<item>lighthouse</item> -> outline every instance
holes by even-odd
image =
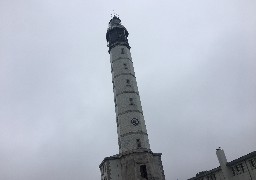
[[[164,180],[165,178],[161,158],[162,153],[153,153],[150,148],[149,140],[146,127],[139,93],[134,69],[130,51],[130,46],[128,40],[128,36],[129,34],[126,28],[121,24],[121,20],[117,16],[113,16],[109,23],[106,35],[108,50],[110,57],[111,68],[114,98],[116,116],[116,120],[118,137],[119,153],[115,155],[105,158],[100,165],[101,176],[101,180]]]

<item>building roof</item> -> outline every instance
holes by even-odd
[[[141,153],[146,152],[150,153],[154,156],[160,156],[163,154],[161,153],[154,153],[150,150],[141,148],[142,149],[136,150],[134,150],[126,153],[113,155],[108,157],[105,157],[101,163],[100,163],[99,167],[101,167],[103,164],[104,163],[108,160],[111,160],[120,159],[121,157],[131,153]]]
[[[187,180],[195,180],[200,178],[211,174],[221,170],[220,166],[218,167],[208,171],[202,171],[196,174],[196,177],[194,177]]]
[[[227,166],[232,166],[240,162],[244,161],[253,157],[256,157],[256,151],[254,151],[250,153],[239,158],[227,163]]]
[[[227,167],[228,165],[229,167],[239,163],[246,160],[251,158],[256,157],[256,151],[254,151],[250,153],[234,160],[230,162],[227,163]],[[218,171],[222,169],[221,168],[220,166],[218,167],[208,171],[203,171],[196,174],[196,177],[194,177],[187,180],[195,180],[205,176],[210,175],[210,174]]]

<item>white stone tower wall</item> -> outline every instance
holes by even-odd
[[[109,177],[110,175],[109,179],[114,180],[122,180],[121,171],[121,166],[120,159],[113,159],[115,160],[110,160],[109,163],[109,172],[110,170]]]
[[[134,70],[133,64],[130,51],[126,46],[119,45],[112,48],[110,52],[110,56],[112,77],[114,96],[116,116],[117,116],[117,123],[120,153],[134,150],[140,148],[150,149],[149,141],[142,109],[139,93]],[[130,122],[135,118],[139,121],[138,125],[135,125]],[[141,145],[138,148],[138,143]]]

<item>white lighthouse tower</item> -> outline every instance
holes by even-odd
[[[137,84],[132,60],[131,56],[129,43],[127,38],[129,34],[126,28],[121,24],[121,20],[115,16],[110,21],[106,36],[106,39],[108,43],[110,57],[112,78],[117,126],[119,150],[119,154],[105,158],[100,165],[101,175],[101,180],[163,180],[165,179],[161,158],[161,153],[154,153],[150,150],[150,146],[144,118]]]

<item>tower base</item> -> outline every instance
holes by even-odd
[[[99,166],[101,171],[101,180],[165,180],[165,177],[161,159],[161,153],[154,153],[147,149],[137,149],[139,150],[135,150],[121,154],[113,155],[115,156],[106,157]]]

